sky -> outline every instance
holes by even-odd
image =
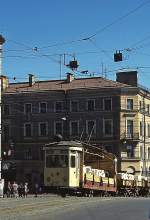
[[[27,81],[29,73],[35,74],[37,80],[42,80],[61,79],[66,77],[66,73],[72,71],[66,66],[72,60],[76,59],[79,65],[78,69],[74,73],[76,78],[80,77],[101,76],[114,80],[116,72],[120,70],[133,69],[138,71],[139,75],[139,83],[150,89],[150,28],[149,24],[150,18],[150,0],[73,0],[4,0],[0,0],[1,13],[0,18],[0,33],[4,36],[6,41],[3,47],[3,66],[2,73],[8,76],[11,82],[16,82]],[[120,50],[123,56],[123,61],[119,62],[114,62],[114,53]],[[89,70],[87,76],[81,72]]]

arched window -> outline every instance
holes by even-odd
[[[127,173],[130,174],[134,174],[135,172],[135,168],[133,166],[129,166],[127,169]]]

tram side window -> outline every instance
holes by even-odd
[[[75,156],[71,155],[71,168],[75,168]]]
[[[49,168],[63,168],[68,167],[68,156],[66,155],[48,155],[46,158],[46,167]]]

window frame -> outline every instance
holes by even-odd
[[[93,123],[94,121],[94,130],[93,128],[94,133],[93,131],[91,136],[96,135],[96,120],[86,120],[86,134],[89,135],[91,134],[91,130],[89,134],[88,132],[88,123],[92,121]]]
[[[147,150],[147,158],[150,162],[150,147],[148,147]]]
[[[3,130],[2,135],[3,139],[5,142],[9,140],[11,136],[11,125],[9,123],[5,123],[3,126]],[[9,128],[7,129],[8,133],[8,136],[5,136],[5,128]]]
[[[78,112],[79,110],[79,101],[75,100],[70,100],[70,111],[73,112]],[[74,102],[78,103],[77,104],[77,111],[73,111],[72,104]]]
[[[134,158],[134,148],[132,144],[128,144],[126,147],[127,153],[127,158]],[[130,156],[129,157],[129,155],[130,155]]]
[[[76,168],[76,155],[71,154],[70,157],[70,167],[72,168]],[[73,158],[74,158],[74,159],[73,160]]]
[[[132,98],[127,98],[126,101],[126,110],[132,111],[134,108],[134,99]],[[130,106],[132,108],[128,108],[128,101],[131,101]]]
[[[32,160],[33,159],[32,152],[31,148],[26,148],[25,150],[24,148],[23,155],[24,160]]]
[[[103,135],[106,137],[112,137],[113,135],[113,119],[109,119],[105,118],[103,120]],[[111,132],[110,133],[112,134],[106,134],[105,131],[105,122],[107,121],[111,121]]]
[[[32,103],[24,103],[24,114],[31,114],[32,112]],[[31,112],[26,112],[26,105],[30,105],[31,107]]]
[[[86,108],[88,112],[92,112],[95,111],[95,99],[89,99],[87,100],[87,104]],[[89,108],[89,101],[93,101],[93,109],[91,111]]]
[[[43,114],[46,113],[47,113],[47,102],[40,102],[39,105],[39,113]],[[46,104],[45,112],[41,112],[41,108],[42,110],[41,105],[42,104]]]
[[[62,127],[62,131],[61,135],[63,135],[64,131],[63,126],[63,121],[54,121],[54,135],[57,135],[59,133],[56,133],[56,124],[59,123],[60,123]]]
[[[110,97],[111,98],[106,97],[106,99],[104,96],[103,101],[103,111],[112,111],[112,98]],[[106,100],[110,100],[111,102],[111,108],[109,110],[105,108],[105,102]]]
[[[150,123],[148,123],[147,126],[147,137],[150,138]]]
[[[127,138],[133,138],[134,132],[134,120],[132,119],[127,118],[126,121],[126,134]],[[132,122],[132,133],[128,133],[129,124],[128,123],[129,121]],[[129,136],[129,134],[130,134],[130,135]]]
[[[79,134],[79,121],[77,120],[72,120],[74,121],[70,121],[69,124],[70,130],[69,128],[70,132],[70,135],[73,136],[78,136]],[[77,134],[76,135],[72,134],[72,123],[77,123]]]
[[[4,104],[3,113],[6,117],[7,116],[11,115],[11,104]],[[9,114],[5,113],[5,107],[8,106],[8,113]]]
[[[27,123],[24,123],[24,136],[25,138],[29,138],[33,137],[33,124],[29,122],[25,122]],[[27,131],[26,133],[26,125],[31,125],[31,135],[29,136],[26,135]]]
[[[54,107],[55,105],[54,112],[59,113],[64,112],[64,108],[63,103],[65,102],[61,101],[56,101]],[[62,107],[60,111],[59,111],[56,109],[57,103],[61,103],[61,107]]]
[[[38,125],[38,133],[39,137],[47,137],[48,135],[48,122],[39,122]],[[41,124],[45,124],[46,126],[46,135],[41,135],[41,126],[40,128]]]

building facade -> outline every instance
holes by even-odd
[[[2,135],[3,139],[2,143],[3,151],[3,174],[6,178],[10,177],[14,178],[18,181],[28,181],[31,185],[36,182],[43,183],[43,145],[53,140],[55,134],[61,134],[64,139],[79,140],[97,145],[102,147],[108,151],[114,153],[118,158],[118,171],[134,173],[138,175],[148,175],[150,165],[150,92],[138,86],[137,81],[137,72],[131,71],[132,72],[117,73],[117,81],[112,81],[99,77],[75,79],[72,74],[67,74],[67,79],[63,80],[58,80],[35,82],[33,75],[29,74],[29,82],[23,83],[15,83],[9,84],[5,82],[5,87],[2,96],[3,102]]]

